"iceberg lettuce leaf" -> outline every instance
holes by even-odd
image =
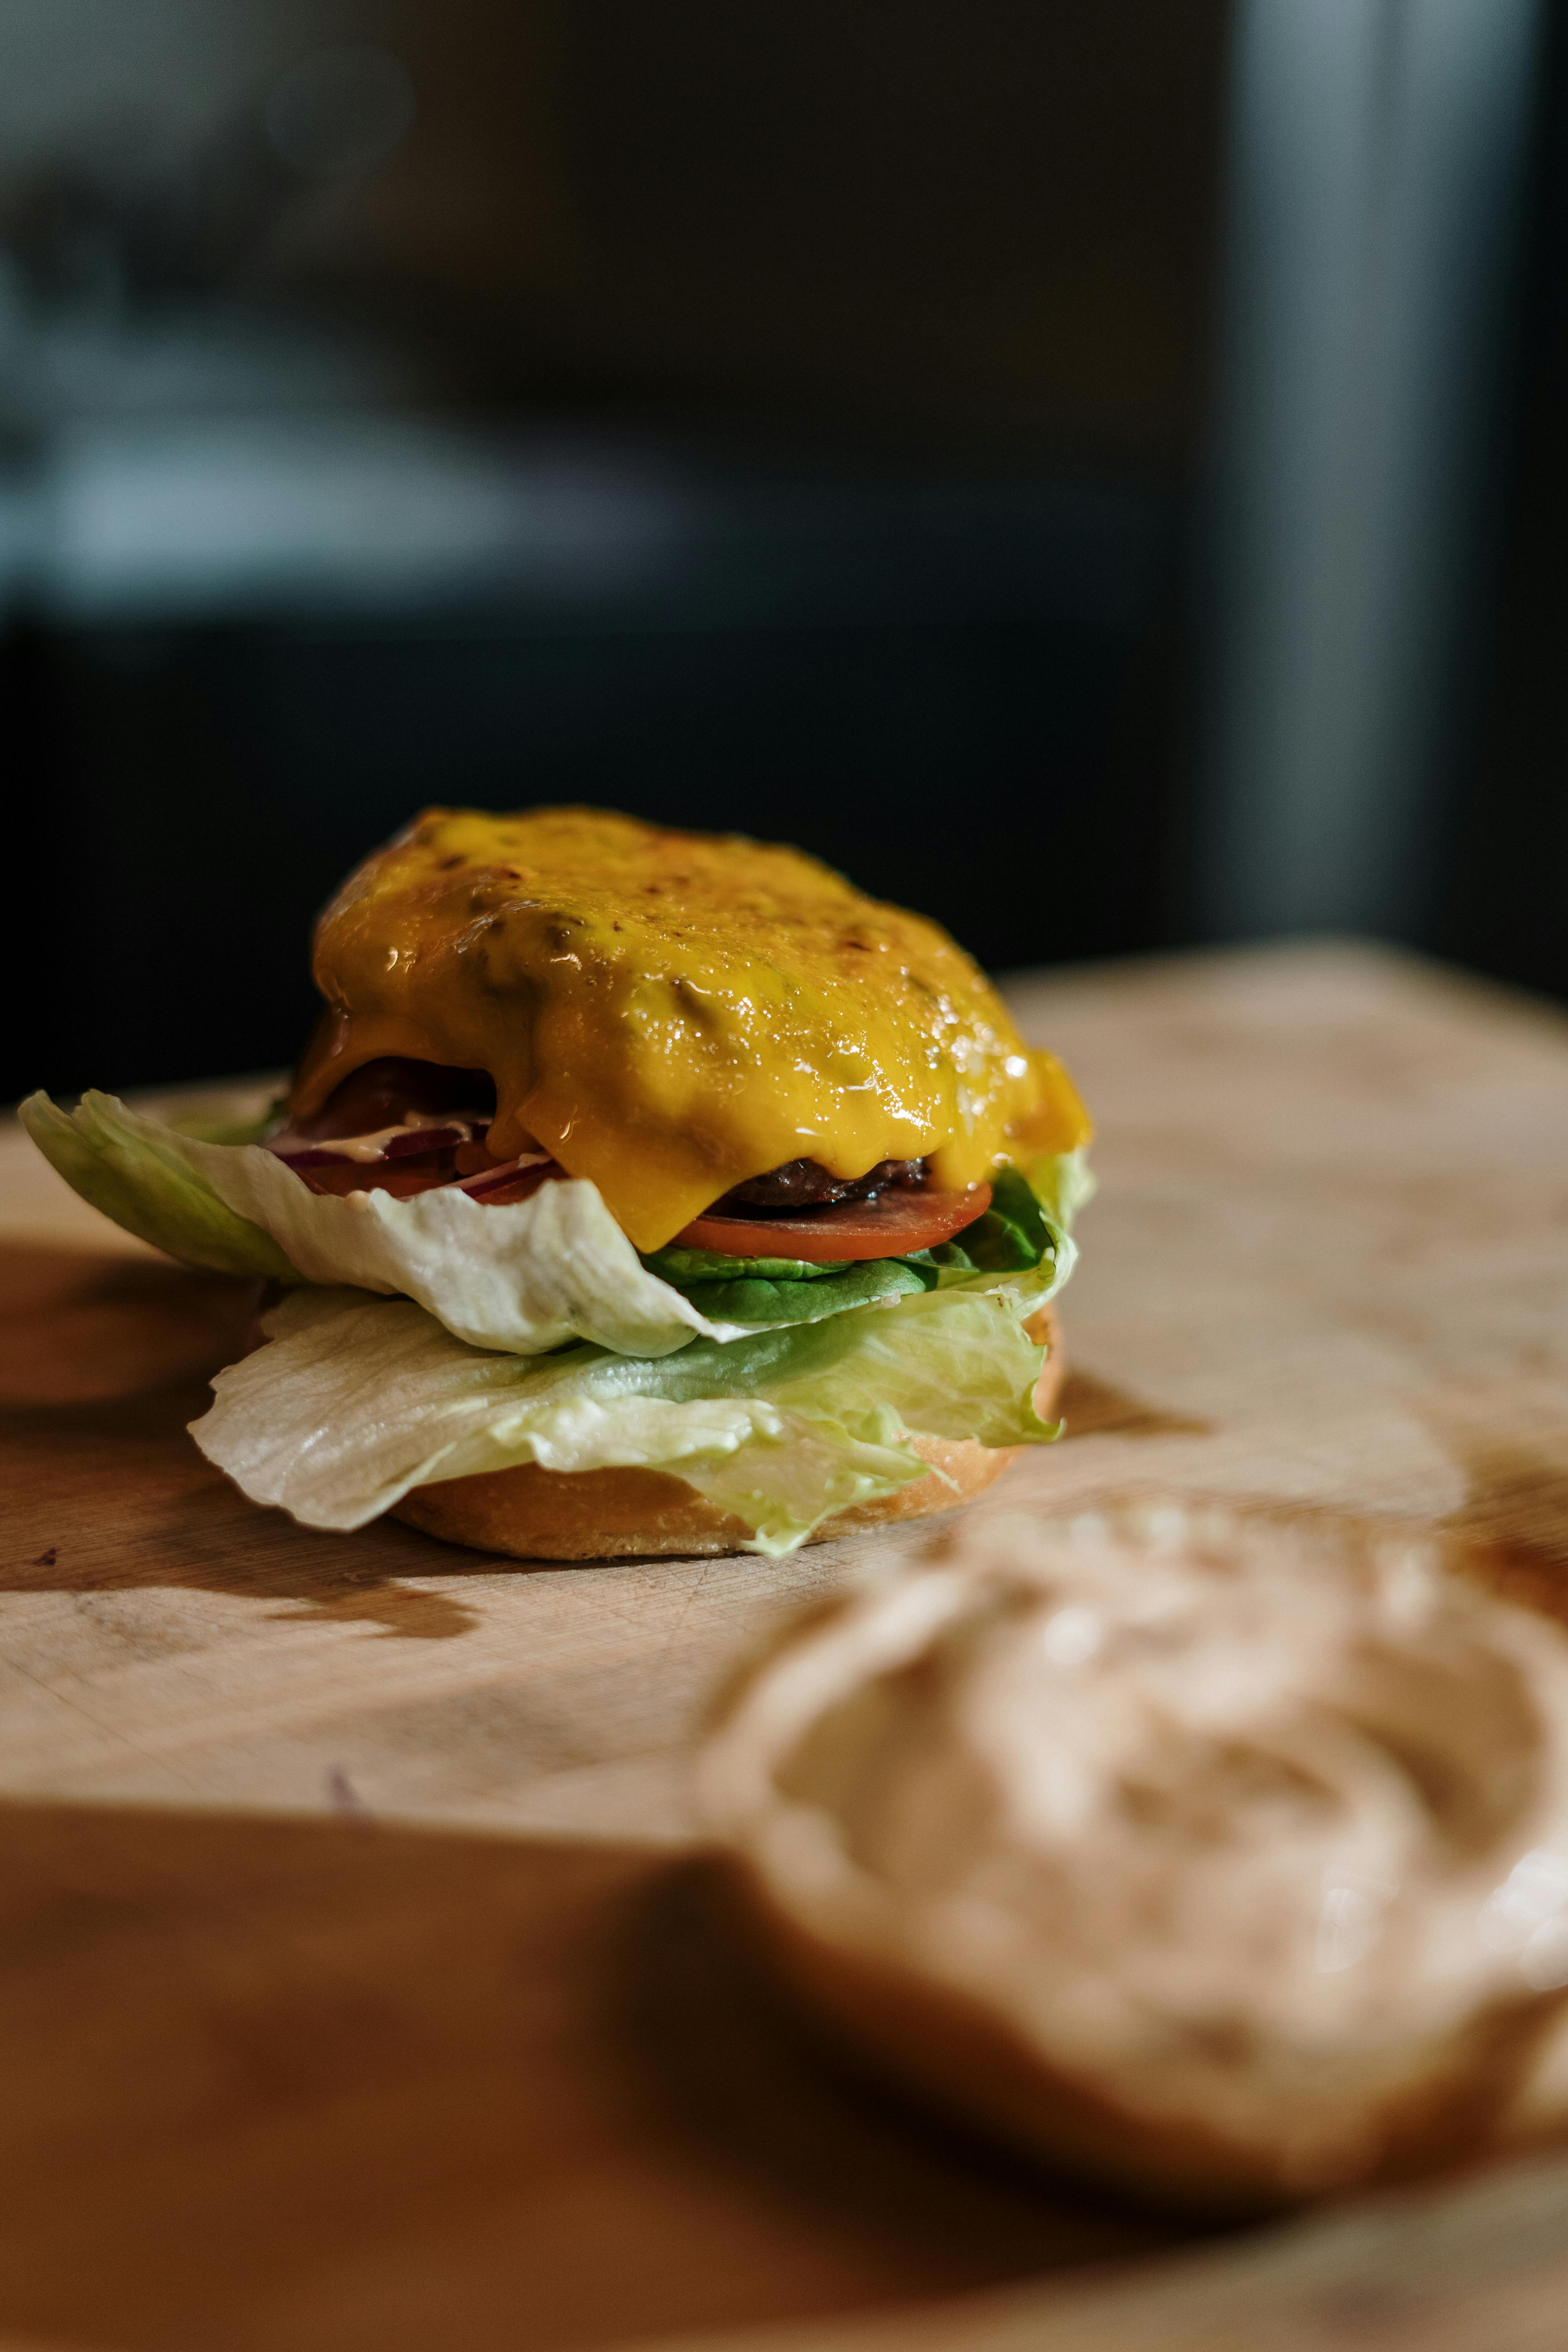
[[[127,1232],[187,1264],[227,1274],[297,1281],[300,1278],[279,1244],[260,1226],[227,1204],[188,1157],[189,1142],[162,1123],[128,1111],[112,1097],[90,1092],[69,1115],[39,1092],[19,1105],[19,1119],[37,1147],[75,1192]]]
[[[908,1442],[921,1433],[1004,1445],[1041,1442],[1055,1434],[1032,1405],[1042,1355],[1019,1327],[1019,1301],[1001,1292],[921,1293],[889,1310],[874,1306],[723,1343],[700,1339],[663,1359],[626,1356],[583,1344],[535,1361],[468,1347],[416,1306],[342,1288],[293,1292],[265,1320],[271,1342],[216,1379],[214,1407],[193,1429],[199,1444],[255,1501],[283,1507],[307,1525],[344,1529],[365,1524],[416,1485],[531,1462],[561,1471],[632,1465],[670,1470],[753,1529],[751,1548],[772,1554],[794,1548],[829,1513],[890,1493],[927,1470]]]
[[[89,1091],[71,1115],[37,1095],[21,1108],[29,1133],[68,1182],[122,1225],[187,1262],[235,1272],[405,1295],[426,1307],[459,1339],[524,1356],[543,1353],[578,1337],[637,1355],[658,1356],[685,1346],[694,1336],[735,1337],[745,1327],[711,1321],[678,1291],[647,1273],[592,1183],[575,1180],[552,1182],[521,1203],[484,1207],[453,1186],[399,1200],[379,1190],[339,1196],[314,1193],[279,1157],[260,1147],[208,1143],[128,1108],[113,1097]]]

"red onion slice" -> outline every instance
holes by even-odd
[[[365,1167],[365,1181],[354,1190],[394,1190],[399,1198],[438,1189],[460,1190],[482,1204],[504,1205],[531,1195],[540,1183],[566,1173],[546,1152],[531,1151],[465,1178],[411,1170],[398,1179],[390,1172],[378,1181],[374,1168],[432,1156],[474,1139],[475,1123],[456,1119],[423,1126],[405,1126],[359,1138],[310,1139],[282,1133],[265,1146],[313,1191],[343,1197],[338,1186],[314,1181],[311,1171],[329,1169],[341,1172],[358,1162]],[[487,1130],[482,1124],[478,1130],[479,1139]]]
[[[556,1174],[564,1174],[545,1153],[524,1154],[512,1160],[458,1181],[458,1188],[482,1202],[490,1193],[509,1188],[528,1171],[536,1169],[542,1171],[537,1181],[547,1181],[543,1172],[553,1169]]]

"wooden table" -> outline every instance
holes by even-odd
[[[731,1941],[689,1823],[685,1760],[709,1692],[733,1656],[811,1594],[886,1567],[891,1537],[823,1546],[793,1558],[525,1570],[383,1525],[352,1538],[311,1536],[234,1495],[183,1435],[246,1310],[229,1286],[169,1266],[82,1210],[13,1136],[3,1141],[5,1465],[0,1588],[0,2336],[12,2344],[279,2352],[574,2347],[644,2340],[787,2346],[1190,2352],[1547,2347],[1568,2342],[1568,2160],[1205,2242],[1053,2185],[853,2075],[779,2005]],[[1026,1033],[1063,1052],[1101,1119],[1100,1192],[1068,1304],[1070,1437],[1009,1474],[995,1507],[1162,1487],[1400,1516],[1471,1536],[1501,1582],[1568,1615],[1568,1028],[1552,1014],[1392,957],[1328,947],[1210,957],[1021,983],[1015,994]]]

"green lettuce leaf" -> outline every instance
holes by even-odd
[[[677,1288],[706,1317],[731,1319],[751,1327],[816,1320],[873,1302],[886,1302],[938,1286],[938,1274],[920,1258],[815,1263],[783,1257],[742,1258],[673,1244],[643,1257],[643,1265]]]
[[[874,1307],[722,1343],[701,1339],[662,1359],[626,1356],[583,1344],[535,1361],[467,1347],[419,1307],[346,1288],[293,1292],[265,1319],[272,1342],[216,1378],[214,1407],[193,1429],[201,1448],[255,1500],[286,1508],[308,1526],[345,1529],[365,1524],[416,1485],[533,1461],[558,1471],[634,1465],[671,1470],[754,1530],[750,1549],[774,1554],[793,1549],[829,1513],[889,1494],[927,1471],[908,1439],[922,1433],[1001,1445],[1043,1442],[1057,1433],[1036,1414],[1031,1397],[1043,1356],[1019,1328],[1021,1299],[1001,1291],[920,1293],[889,1310]]]
[[[1089,1164],[1087,1147],[1080,1147],[1070,1152],[1039,1158],[1031,1162],[1026,1172],[1030,1188],[1049,1220],[1062,1233],[1070,1234],[1078,1213],[1095,1196],[1096,1181]]]
[[[840,1261],[818,1264],[781,1256],[745,1258],[674,1244],[643,1256],[643,1265],[664,1280],[684,1289],[710,1281],[758,1278],[776,1282],[798,1282],[831,1278],[855,1261]]]
[[[991,1274],[1032,1269],[1054,1248],[1059,1236],[1054,1234],[1026,1178],[1014,1166],[999,1168],[993,1179],[993,1200],[987,1211],[952,1240],[926,1254],[947,1278],[976,1273]]]
[[[705,1316],[713,1319],[731,1319],[750,1327],[813,1321],[872,1303],[890,1301],[936,1286],[936,1273],[895,1259],[850,1263],[826,1270],[832,1279],[814,1284],[754,1276],[721,1281],[697,1282],[683,1286],[685,1297]]]

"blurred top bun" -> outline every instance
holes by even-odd
[[[731,1848],[776,1960],[816,2006],[874,2058],[1063,2167],[1190,2208],[1236,2210],[1429,2171],[1466,2156],[1556,2134],[1568,2117],[1568,2037],[1554,2039],[1568,1979],[1568,1641],[1558,1628],[1473,1590],[1419,1542],[1319,1520],[1301,1527],[1182,1503],[1146,1503],[1065,1520],[977,1516],[933,1540],[906,1571],[789,1633],[733,1695],[703,1759],[700,1793],[708,1822]]]

